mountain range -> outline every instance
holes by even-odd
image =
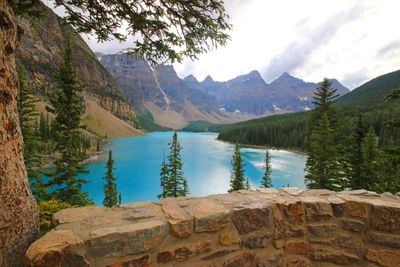
[[[318,87],[318,83],[305,82],[284,72],[279,78],[268,84],[263,79],[258,71],[255,70],[224,82],[214,81],[210,75],[200,82],[192,74],[183,79],[179,78],[172,65],[159,65],[153,68],[147,62],[136,55],[129,55],[123,51],[117,54],[107,55],[98,55],[100,61],[103,65],[114,77],[130,103],[141,112],[150,112],[155,122],[161,125],[172,128],[180,128],[186,125],[189,121],[202,120],[217,123],[229,123],[277,114],[301,111],[312,109],[312,97],[314,89]],[[331,79],[332,86],[336,88],[341,96],[350,91],[335,79]]]
[[[362,119],[362,123],[366,130],[371,126],[377,135],[380,145],[393,141],[383,141],[392,138],[395,140],[399,137],[400,132],[393,131],[388,128],[386,123],[393,120],[397,120],[398,116],[398,101],[385,101],[386,97],[391,91],[400,87],[400,70],[399,70],[376,77],[356,88],[349,93],[337,99],[334,104],[340,116],[342,127],[341,131],[349,135],[354,124],[360,113]],[[309,120],[310,112],[298,112],[296,113],[284,114],[272,116],[231,124],[217,125],[202,121],[192,122],[183,130],[192,131],[203,131],[207,130],[220,132],[218,138],[224,141],[237,142],[255,145],[266,145],[276,147],[286,148],[305,149],[306,143],[307,124]]]
[[[20,44],[17,53],[17,64],[24,67],[30,80],[34,83],[41,101],[39,112],[45,112],[44,106],[49,105],[48,97],[54,94],[54,73],[63,55],[65,40],[69,34],[72,38],[72,45],[74,53],[73,63],[79,77],[86,85],[85,96],[86,113],[82,119],[88,126],[91,131],[101,135],[116,136],[136,135],[141,133],[134,128],[144,128],[148,130],[160,130],[156,124],[169,128],[180,129],[192,121],[202,120],[212,123],[232,123],[277,114],[308,110],[312,108],[312,93],[319,83],[309,83],[285,73],[270,84],[265,82],[257,70],[226,81],[215,81],[210,75],[200,82],[192,74],[182,79],[178,76],[172,65],[151,66],[139,56],[127,55],[124,51],[111,55],[104,55],[93,52],[79,35],[74,35],[72,27],[63,24],[62,20],[49,8],[39,2],[36,8],[47,15],[42,20],[19,18],[18,22],[21,33]],[[333,78],[332,84],[342,95],[350,91]]]

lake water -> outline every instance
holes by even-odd
[[[115,168],[114,173],[117,178],[117,186],[122,195],[122,203],[146,200],[157,201],[157,195],[161,192],[159,175],[164,153],[168,154],[168,145],[172,137],[173,132],[155,132],[141,137],[121,138],[114,138],[105,149],[112,149],[115,162]],[[183,170],[188,182],[190,195],[201,196],[218,193],[225,193],[229,188],[231,161],[234,146],[217,140],[217,133],[196,133],[178,132],[178,139],[183,147],[181,154],[183,161]],[[270,150],[272,169],[272,179],[274,187],[294,186],[304,188],[304,178],[305,156],[282,150]],[[102,205],[104,180],[102,178],[105,171],[106,155],[102,160],[87,164],[86,168],[90,173],[82,176],[89,182],[82,188],[89,193],[89,197],[98,205]],[[245,162],[245,174],[249,179],[252,188],[259,187],[261,178],[263,174],[263,166],[265,150],[242,147],[241,152]]]

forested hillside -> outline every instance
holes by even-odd
[[[123,93],[117,85],[111,74],[101,65],[96,56],[81,37],[75,33],[71,26],[64,24],[62,19],[44,4],[39,1],[33,8],[43,14],[42,18],[18,17],[18,24],[21,32],[20,43],[16,53],[17,65],[23,67],[26,73],[28,82],[35,88],[34,93],[40,99],[44,106],[51,106],[49,100],[55,93],[55,79],[54,70],[58,68],[65,50],[66,39],[71,38],[73,53],[73,65],[77,70],[78,77],[85,85],[85,113],[83,117],[87,123],[88,128],[99,135],[118,136],[126,136],[126,133],[116,131],[106,125],[105,117],[119,128],[129,130],[129,135],[137,135],[141,133],[135,128],[140,128],[136,112],[127,102]],[[47,117],[46,111],[42,108],[37,111]]]
[[[343,142],[346,142],[346,135],[350,132],[354,117],[359,110],[362,113],[365,127],[372,126],[380,138],[380,145],[390,142],[393,136],[400,133],[390,132],[384,127],[384,123],[396,117],[396,102],[385,102],[384,98],[394,89],[400,87],[400,70],[380,76],[366,83],[344,96],[339,98],[335,104],[338,108],[342,122],[341,123],[341,131],[343,135]],[[219,138],[220,140],[257,145],[266,145],[274,147],[305,149],[305,143],[307,128],[307,122],[311,112],[302,112],[300,113],[295,113],[268,117],[235,124],[227,125],[220,130]]]

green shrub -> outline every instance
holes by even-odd
[[[46,233],[51,230],[53,226],[52,223],[52,218],[53,214],[63,209],[75,207],[77,207],[70,204],[54,199],[52,199],[48,201],[43,201],[39,203],[40,213],[39,211],[40,222],[40,226],[39,237],[43,236]]]

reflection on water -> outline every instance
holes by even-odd
[[[161,133],[152,133],[142,137],[128,138],[114,138],[108,148],[112,149],[115,162],[115,174],[117,178],[118,188],[122,195],[123,203],[145,200],[157,200],[157,196],[160,192],[159,172],[164,153],[168,154],[168,143],[173,135],[170,131]],[[233,146],[216,140],[217,134],[211,133],[189,133],[179,132],[178,138],[183,148],[182,153],[184,173],[188,180],[190,193],[197,196],[226,192],[229,188],[230,171]],[[304,188],[304,172],[305,156],[282,150],[270,150],[272,169],[273,187],[292,186]],[[265,149],[242,148],[241,152],[245,161],[245,174],[249,178],[252,188],[259,187],[260,181],[263,174],[263,168]],[[96,204],[101,205],[103,197],[103,182],[102,178],[105,168],[106,157],[100,161],[91,163],[86,166],[90,173],[82,176],[90,182],[83,187]]]

